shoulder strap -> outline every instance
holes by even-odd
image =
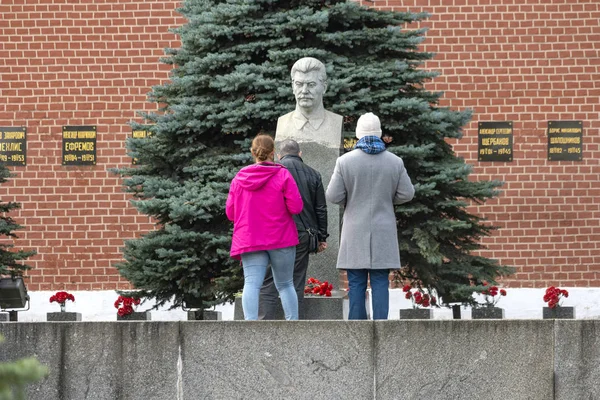
[[[303,213],[301,211],[298,215],[299,219],[300,217],[301,222],[304,227],[305,230],[308,231],[309,231],[310,227],[307,227],[307,226],[303,219],[301,214]]]

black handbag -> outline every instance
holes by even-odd
[[[309,243],[308,250],[309,248],[309,253],[317,253],[318,251],[319,242],[318,241],[318,237],[317,233],[310,228],[306,229],[306,230],[309,236]]]

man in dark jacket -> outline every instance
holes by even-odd
[[[298,230],[299,242],[296,248],[296,254],[294,272],[294,284],[298,297],[299,320],[304,318],[304,291],[309,260],[309,253],[314,252],[321,252],[327,248],[327,208],[321,174],[304,163],[301,157],[301,153],[298,143],[291,139],[286,139],[279,144],[278,156],[281,164],[287,168],[295,180],[303,200],[303,209],[301,213],[293,216]],[[278,301],[278,293],[274,284],[271,271],[269,268],[260,292],[259,313],[259,319],[275,319],[275,312]],[[310,249],[310,236],[308,230],[312,231],[317,237],[317,248]]]

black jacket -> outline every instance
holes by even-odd
[[[285,155],[279,162],[286,167],[292,175],[299,189],[303,202],[304,207],[300,215],[293,215],[298,231],[304,231],[308,228],[316,229],[318,233],[318,240],[323,243],[328,236],[327,229],[327,209],[323,185],[321,176],[319,172],[305,164],[299,156],[289,155]]]

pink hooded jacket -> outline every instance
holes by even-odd
[[[287,169],[279,164],[266,162],[245,167],[238,172],[231,183],[230,189],[226,204],[226,215],[234,224],[234,229],[230,254],[233,258],[240,259],[240,254],[254,251],[269,250],[294,246],[299,243],[297,229],[292,215],[302,212],[303,202],[295,181]]]

